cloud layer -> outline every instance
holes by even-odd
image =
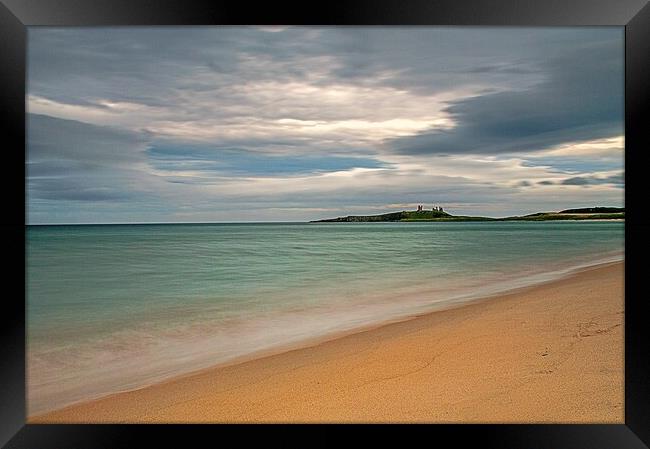
[[[494,216],[595,204],[621,205],[623,196],[623,32],[614,28],[571,28],[317,27],[164,27],[156,28],[30,28],[28,51],[28,222],[98,222],[302,220],[349,213],[374,213],[429,201],[442,204],[453,213],[480,213]]]

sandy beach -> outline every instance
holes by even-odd
[[[563,279],[482,300],[456,308],[432,313],[343,336],[309,346],[230,365],[215,367],[134,391],[120,393],[29,418],[28,423],[75,423],[292,422],[567,423],[624,423],[624,263],[612,263],[579,272]]]

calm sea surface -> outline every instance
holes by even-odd
[[[162,379],[301,340],[440,308],[495,292],[556,278],[577,267],[623,258],[624,222],[478,222],[462,223],[185,224],[174,225],[31,226],[27,228],[27,313],[28,413],[33,414],[108,393],[140,387]]]

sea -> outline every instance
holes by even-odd
[[[308,341],[458,305],[501,292],[557,279],[583,267],[624,259],[624,223],[607,221],[549,221],[537,222],[270,223],[89,225],[26,226],[27,398],[28,415],[42,413],[77,402],[134,389],[197,370],[287,348]]]

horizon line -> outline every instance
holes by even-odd
[[[275,223],[280,224],[299,224],[316,222],[323,219],[314,219],[316,220],[296,221],[223,221],[169,222],[107,222],[85,223],[25,223],[25,226],[90,226],[113,225],[197,225],[220,224],[271,224]],[[512,217],[522,216],[524,215],[510,215],[502,217],[497,217],[482,215],[476,217],[482,217],[496,219],[500,219]],[[607,207],[625,209],[625,205],[621,206],[588,206],[591,207]],[[568,209],[579,209],[588,207],[572,207]],[[354,215],[345,215],[348,216],[356,216]]]

